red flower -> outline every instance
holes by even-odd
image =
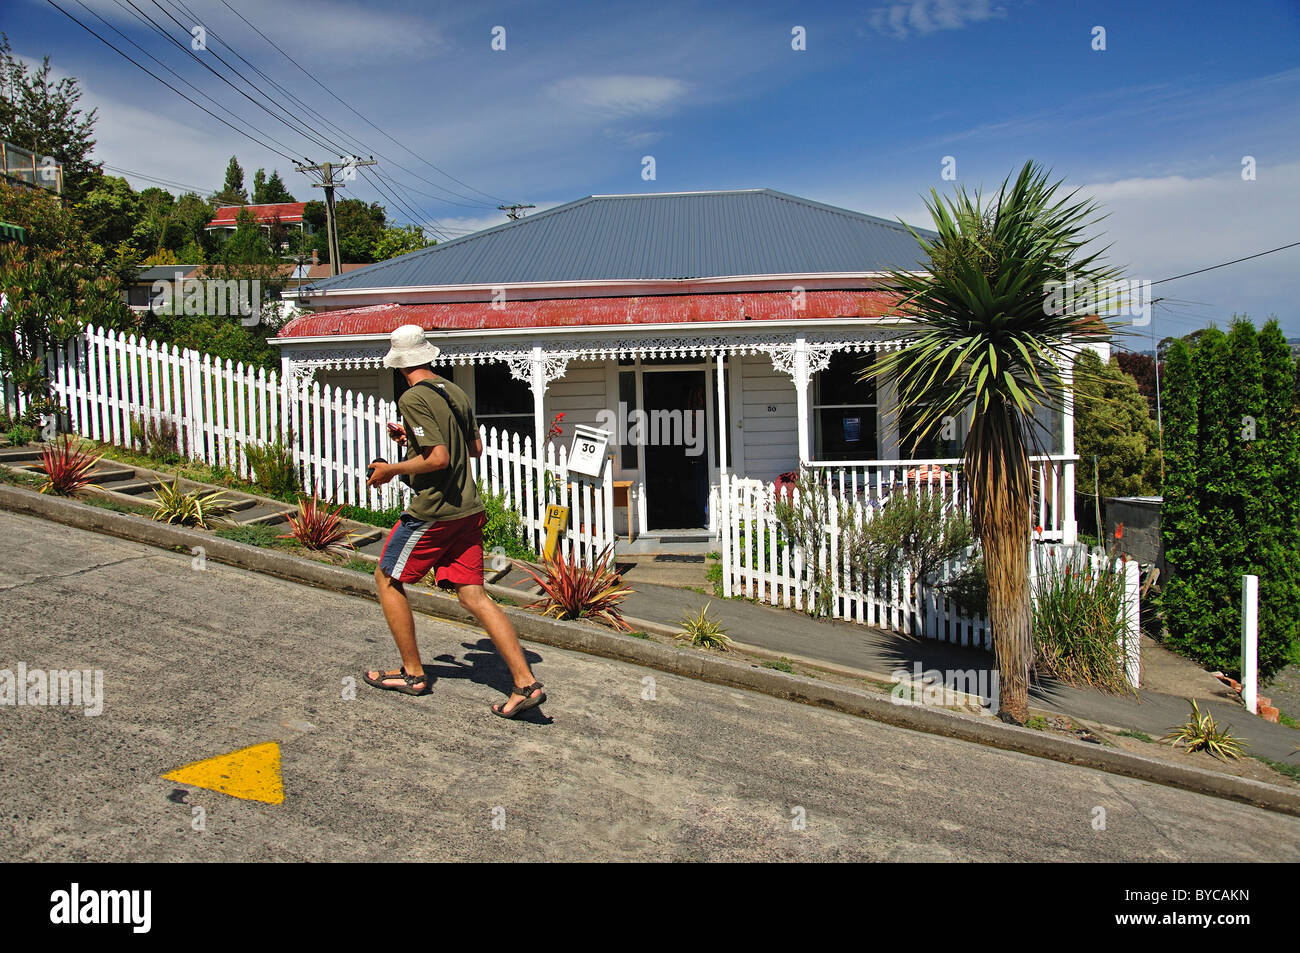
[[[1123,533],[1123,524],[1119,523],[1115,531],[1114,537],[1117,541],[1122,539]]]
[[[555,438],[562,436],[562,430],[560,422],[566,415],[562,412],[558,412],[553,418],[548,433],[548,437]]]

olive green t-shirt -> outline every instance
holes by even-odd
[[[411,387],[397,400],[407,438],[407,460],[420,456],[422,449],[443,445],[447,447],[450,462],[448,468],[410,476],[413,493],[406,511],[416,518],[425,521],[446,521],[461,518],[484,510],[469,464],[478,428],[467,395],[456,385],[436,375],[430,382],[438,387],[445,399],[423,383]],[[468,442],[460,424],[447,401],[453,401],[469,428]]]

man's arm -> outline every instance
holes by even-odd
[[[367,482],[368,486],[382,486],[398,475],[414,475],[431,472],[447,468],[450,462],[449,452],[446,446],[441,444],[421,449],[418,456],[398,463],[372,463],[373,473]]]

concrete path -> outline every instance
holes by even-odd
[[[530,722],[502,722],[487,711],[509,679],[480,631],[426,618],[418,620],[427,666],[437,679],[433,696],[414,698],[358,687],[355,699],[346,698],[345,681],[366,667],[394,661],[376,604],[0,511],[0,668],[89,668],[103,671],[105,704],[98,718],[70,708],[0,707],[0,853],[15,860],[81,860],[677,859],[692,860],[1300,860],[1300,819],[1138,781],[876,724],[843,715],[552,648],[529,651],[554,698]],[[271,741],[282,747],[285,799],[280,805],[245,801],[160,778],[188,762]],[[1105,811],[1105,830],[1093,829],[1098,807]],[[202,808],[205,830],[194,830],[195,808]]]
[[[733,639],[774,652],[798,655],[887,676],[899,669],[912,673],[915,665],[945,673],[991,670],[993,659],[991,652],[928,639],[911,637],[850,622],[811,619],[802,613],[740,600],[715,598],[685,589],[641,583],[624,604],[627,615],[675,626],[687,613],[710,603],[710,614],[722,622]],[[1202,672],[1200,680],[1187,676],[1185,659],[1165,662],[1165,669],[1177,669],[1177,676],[1162,671],[1162,684],[1188,690],[1188,696],[1141,690],[1138,697],[1109,695],[1046,680],[1033,689],[1031,705],[1110,725],[1140,731],[1157,738],[1187,719],[1189,707],[1185,697],[1198,697],[1218,721],[1231,725],[1235,734],[1249,742],[1248,753],[1300,766],[1300,731],[1251,716],[1239,704],[1225,700],[1217,681]],[[957,678],[945,679],[951,687]]]

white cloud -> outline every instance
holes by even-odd
[[[913,35],[926,35],[943,30],[955,30],[1004,15],[1002,8],[995,8],[989,0],[904,0],[869,10],[868,21],[873,29],[882,34],[898,40],[906,39]]]
[[[658,131],[628,131],[613,129],[605,129],[604,133],[606,137],[629,149],[642,149],[662,139],[665,133]]]
[[[689,87],[684,81],[670,77],[647,75],[600,75],[570,77],[551,84],[547,90],[553,99],[581,109],[591,110],[610,117],[661,115],[684,96]]]
[[[277,0],[273,6],[244,0],[231,0],[231,6],[295,59],[309,67],[309,57],[337,53],[375,53],[387,56],[416,54],[440,43],[437,27],[424,18],[336,0]],[[223,6],[214,4],[198,9],[192,0],[186,0],[185,7],[199,16],[190,18],[178,4],[168,4],[175,21],[151,4],[135,4],[160,27],[188,45],[185,33],[199,24],[213,31],[253,61],[276,53],[241,20]],[[164,49],[170,56],[181,52],[151,32],[151,28],[127,6],[111,0],[81,0],[88,8],[157,54]],[[78,5],[68,5],[69,12],[118,46],[126,42]],[[42,0],[29,0],[47,11],[62,28],[80,30]],[[221,44],[211,41],[211,48],[241,66]],[[134,55],[136,51],[127,45],[126,49]]]
[[[1293,242],[1297,237],[1289,217],[1279,214],[1280,210],[1300,207],[1300,161],[1273,167],[1260,167],[1256,181],[1243,181],[1238,173],[1196,178],[1181,176],[1124,179],[1081,186],[1080,194],[1095,198],[1110,215],[1101,225],[1114,247],[1110,257],[1129,266],[1134,276],[1156,280]],[[1268,272],[1275,268],[1295,272],[1300,259],[1280,252],[1275,263],[1258,266]],[[1233,272],[1225,268],[1216,281],[1232,282]]]

